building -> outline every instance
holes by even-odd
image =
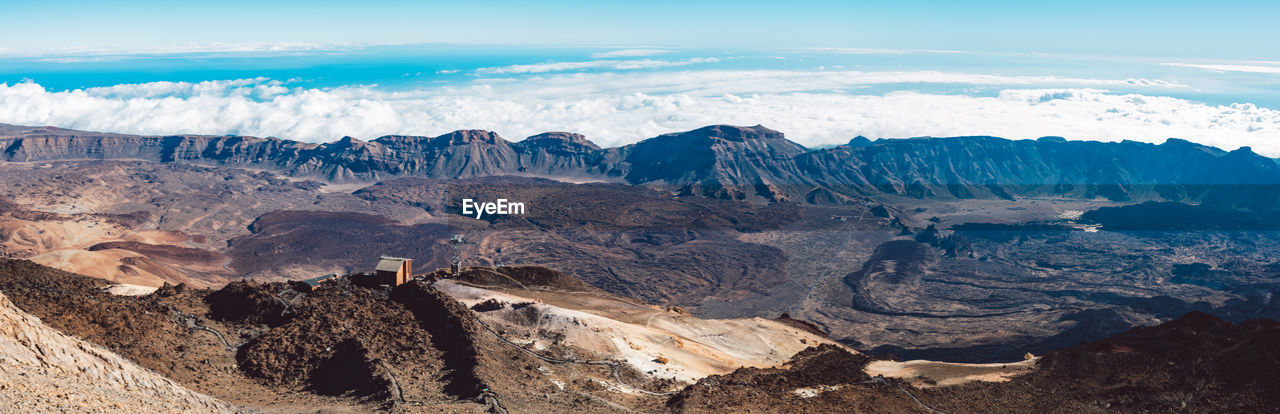
[[[309,292],[317,290],[321,283],[336,279],[340,276],[334,272],[329,274],[306,280],[291,282],[291,286],[296,290],[304,292]]]
[[[376,267],[374,278],[377,284],[396,286],[408,282],[412,277],[412,259],[383,256]]]

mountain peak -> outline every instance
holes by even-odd
[[[578,152],[600,150],[599,146],[589,140],[581,134],[565,132],[546,132],[528,137],[519,143],[523,147],[568,150]]]
[[[391,135],[378,138],[374,142],[395,146],[433,146],[438,147],[481,144],[497,144],[506,141],[495,132],[484,130],[459,130],[434,137]]]
[[[1165,142],[1160,145],[1174,147],[1176,148],[1182,147],[1197,148],[1205,146],[1184,139],[1176,138],[1167,138]]]
[[[357,138],[349,136],[343,136],[345,137],[331,143],[321,144],[321,146],[330,150],[351,150],[365,147],[367,143]]]
[[[495,132],[484,130],[458,130],[432,138],[430,141],[434,143],[442,143],[445,145],[467,145],[484,143],[485,144],[496,144],[500,142],[505,142],[505,140]]]
[[[861,135],[859,135],[849,141],[846,145],[852,147],[859,148],[868,146],[872,145],[872,141],[866,137]]]
[[[1242,155],[1251,156],[1258,155],[1252,150],[1251,146],[1242,146],[1237,149],[1229,152],[1230,154],[1237,155]]]
[[[723,139],[726,140],[740,142],[750,139],[785,139],[784,133],[770,129],[761,125],[747,127],[728,125],[711,125],[687,132],[672,134],[679,136],[694,136]]]

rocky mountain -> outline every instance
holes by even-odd
[[[291,166],[291,173],[312,176],[316,175],[334,180],[353,181],[411,175],[454,178],[508,174],[518,170],[518,157],[508,142],[493,132],[476,130],[460,130],[436,137],[384,136],[367,143],[348,136],[333,144],[324,144],[303,155],[303,159]]]
[[[0,260],[0,378],[0,402],[29,411],[105,411],[264,412],[820,412],[1267,412],[1277,405],[1280,327],[1274,320],[1224,321],[1197,311],[1159,325],[1135,328],[1106,339],[1079,343],[1016,362],[964,364],[872,357],[831,342],[813,325],[788,318],[701,319],[674,307],[663,308],[601,290],[554,270],[530,266],[467,268],[456,277],[439,280],[442,271],[391,289],[369,289],[347,278],[324,283],[315,291],[295,292],[282,283],[235,282],[215,291],[168,285],[142,297],[108,294],[109,282],[53,270],[22,260]]]
[[[1276,200],[1249,199],[1260,190],[1274,189],[1280,182],[1280,167],[1275,160],[1253,153],[1247,146],[1230,152],[1177,139],[1170,139],[1159,145],[1127,141],[1116,143],[1073,141],[1052,137],[1035,140],[1010,140],[992,137],[959,137],[880,140],[869,143],[856,140],[849,145],[801,154],[795,161],[806,175],[816,181],[848,192],[864,194],[888,193],[920,197],[952,197],[957,198],[1053,195],[1123,201],[1144,199],[1193,200],[1215,200],[1272,206]]]
[[[795,167],[794,158],[806,151],[804,147],[785,139],[783,133],[760,126],[742,127],[718,125],[680,133],[672,133],[649,139],[622,148],[630,168],[626,176],[627,181],[634,184],[645,183],[664,184],[686,194],[710,195],[718,198],[741,199],[754,195],[774,200],[787,199],[783,186],[793,186],[808,182]]]
[[[106,412],[111,411],[232,413],[241,411],[231,405],[194,391],[99,346],[68,335],[50,327],[13,304],[4,294],[0,295],[0,367],[0,404],[19,412]]]
[[[0,147],[6,161],[41,161],[83,159],[138,159],[157,162],[181,162],[262,168],[290,175],[342,182],[373,181],[402,176],[453,178],[502,175],[524,175],[648,185],[680,193],[728,199],[805,200],[814,203],[848,204],[868,195],[889,194],[916,197],[971,198],[1006,198],[1047,195],[1118,201],[1153,200],[1212,202],[1244,207],[1271,208],[1280,204],[1280,164],[1245,147],[1230,152],[1173,138],[1159,145],[1127,141],[1117,143],[1072,141],[1050,136],[1036,140],[1011,140],[993,137],[878,139],[855,138],[845,145],[810,151],[768,128],[716,125],[685,132],[666,134],[619,148],[600,148],[581,135],[561,132],[541,133],[514,144],[489,131],[461,130],[435,137],[385,136],[367,142],[349,137],[331,143],[311,144],[279,139],[232,136],[140,136],[67,130],[54,127],[0,127]]]
[[[157,162],[184,162],[269,169],[294,176],[320,178],[332,181],[368,181],[397,176],[413,175],[447,178],[514,174],[520,172],[519,158],[509,143],[495,133],[475,130],[462,130],[435,137],[386,136],[367,142],[348,136],[332,143],[310,144],[281,139],[232,136],[139,136],[95,133],[48,127],[34,128],[9,127],[1,130],[0,146],[6,161],[43,161],[89,159],[134,159]]]
[[[189,412],[230,411],[234,407],[181,387],[188,387],[253,412],[657,412],[674,391],[707,375],[725,374],[739,367],[775,367],[808,347],[822,345],[844,349],[802,323],[783,318],[700,319],[678,308],[665,308],[609,293],[554,270],[529,266],[468,268],[444,281],[444,270],[390,289],[365,287],[351,276],[327,282],[313,291],[299,292],[282,283],[235,282],[215,291],[168,285],[142,296],[112,295],[107,281],[53,270],[28,261],[0,259],[0,356],[0,380],[0,401],[30,404],[43,398],[8,394],[15,386],[32,387],[15,376],[4,376],[12,366],[44,363],[73,377],[99,378],[99,387],[132,386],[131,395],[150,396],[152,405],[129,411]],[[76,388],[74,398],[97,396]]]
[[[580,174],[584,176],[619,176],[620,172],[609,169],[610,165],[616,165],[617,151],[604,151],[598,146],[580,134],[563,132],[548,132],[529,137],[524,140],[510,145],[520,156],[520,172],[543,176],[575,176]]]

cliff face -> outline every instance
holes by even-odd
[[[368,142],[349,137],[330,143],[316,145],[280,139],[233,136],[139,136],[96,133],[45,127],[39,128],[0,130],[0,146],[5,161],[42,161],[80,159],[134,159],[156,162],[188,162],[273,169],[291,175],[320,178],[335,181],[365,181],[408,175],[450,178],[513,174],[519,172],[520,160],[510,144],[495,133],[475,130],[458,131],[435,137],[387,136]]]
[[[787,199],[787,192],[781,187],[805,185],[808,181],[796,168],[794,157],[804,153],[804,147],[785,139],[782,133],[761,126],[741,127],[720,125],[706,127],[688,132],[667,134],[621,148],[631,169],[626,176],[627,181],[635,184],[657,182],[677,189],[682,193],[739,199],[756,196],[779,201]]]
[[[646,185],[680,193],[731,199],[800,200],[850,203],[862,196],[881,194],[951,198],[1040,196],[1045,195],[1125,201],[1151,199],[1203,201],[1258,208],[1280,207],[1280,163],[1243,148],[1229,152],[1176,139],[1157,145],[1127,141],[1118,143],[1068,141],[1057,137],[1017,141],[991,137],[926,138],[869,140],[861,137],[838,147],[812,151],[786,139],[782,133],[763,127],[711,126],[685,132],[666,134],[623,147],[602,149],[579,134],[556,132],[539,134],[513,144],[490,131],[462,130],[435,137],[386,136],[367,142],[350,137],[319,145],[279,139],[232,136],[140,136],[0,125],[0,158],[9,161],[42,161],[76,159],[136,159],[157,162],[184,162],[264,168],[291,175],[337,181],[370,181],[402,176],[453,178],[504,175],[527,175],[586,181],[612,181]]]
[[[386,136],[367,142],[348,137],[333,143],[321,144],[312,150],[303,152],[298,160],[284,164],[284,170],[293,175],[318,176],[335,181],[375,180],[405,175],[453,178],[510,174],[518,169],[518,158],[508,142],[493,132],[474,130],[462,130],[436,137]]]
[[[795,158],[804,175],[841,191],[865,194],[886,193],[920,197],[952,197],[959,198],[1052,195],[1085,198],[1104,198],[1117,201],[1153,199],[1216,201],[1243,206],[1264,207],[1275,205],[1275,196],[1265,200],[1255,198],[1280,184],[1280,167],[1275,160],[1255,154],[1247,148],[1229,152],[1176,139],[1158,145],[1128,141],[1113,143],[1064,140],[1060,138],[1015,141],[991,137],[944,138],[880,140],[870,144],[848,145],[803,154]]]
[[[617,177],[622,175],[624,170],[619,168],[619,153],[615,150],[604,150],[580,134],[561,132],[548,132],[529,137],[522,141],[512,144],[513,149],[518,153],[520,158],[521,172],[542,176],[589,177]]]

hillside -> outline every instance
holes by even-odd
[[[808,346],[833,342],[785,321],[763,319],[705,320],[601,291],[555,271],[532,267],[468,270],[468,276],[456,281],[413,282],[386,290],[361,288],[344,280],[324,284],[316,292],[298,293],[281,283],[234,282],[219,290],[201,290],[169,285],[143,296],[119,296],[108,293],[105,281],[48,269],[25,260],[0,260],[0,289],[24,310],[45,319],[50,326],[106,347],[185,386],[249,409],[287,412],[322,409],[338,412],[384,410],[481,412],[499,406],[512,412],[549,411],[589,412],[651,410],[678,388],[707,375],[729,372],[739,366],[775,366]]]
[[[1280,394],[1275,348],[1280,347],[1280,325],[1273,320],[1255,320],[1235,325],[1202,313],[1193,313],[1154,327],[1137,328],[1102,341],[1086,343],[1051,352],[1039,358],[1036,369],[1004,381],[972,382],[964,385],[919,387],[899,380],[868,376],[862,372],[864,367],[881,363],[829,347],[811,349],[795,356],[784,369],[743,368],[725,375],[708,377],[681,391],[667,403],[674,411],[691,413],[769,411],[784,407],[786,412],[936,412],[959,413],[1007,412],[1030,413],[1055,412],[1272,412]]]
[[[134,363],[111,351],[60,332],[15,306],[4,294],[0,294],[0,405],[22,412],[100,412],[104,411],[233,413],[241,411],[231,405],[191,390]]]

